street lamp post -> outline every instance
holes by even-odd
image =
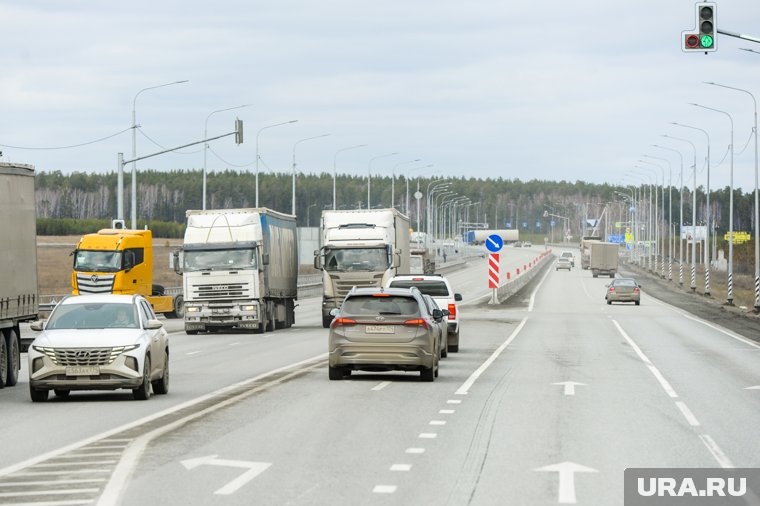
[[[418,159],[410,160],[405,162],[401,162],[395,165],[392,170],[392,177],[391,198],[391,208],[395,208],[395,171],[399,166],[420,161],[419,157]],[[407,183],[407,190],[408,188],[408,181]],[[407,213],[408,215],[408,210]]]
[[[284,125],[298,122],[298,120],[292,120],[284,122],[265,126],[259,129],[256,135],[256,149],[255,172],[255,207],[258,208],[259,206],[259,162],[260,158],[259,149],[259,137],[262,131],[271,128]]]
[[[656,157],[648,155],[642,155],[645,157],[666,162],[668,165],[668,183],[669,187],[668,198],[668,230],[667,234],[668,252],[668,280],[672,282],[672,236],[671,232],[672,216],[672,167],[670,161],[664,158]],[[663,189],[662,201],[663,212],[662,216],[662,220],[665,221],[665,214],[664,210],[665,202]],[[663,261],[662,266],[662,277],[665,278],[665,265]],[[663,258],[665,255],[665,245],[663,244],[661,249]],[[664,168],[660,167],[662,171],[663,183],[663,187],[664,189]],[[663,241],[666,240],[664,234]]]
[[[431,209],[431,196],[439,190],[443,190],[448,189],[451,183],[449,182],[443,182],[439,180],[433,180],[427,185],[426,192],[426,231],[429,235],[431,231],[432,222]]]
[[[654,255],[652,255],[652,247],[650,242],[649,255],[654,257],[653,260],[653,266],[650,264],[650,272],[653,272],[656,276],[658,264],[657,249],[660,244],[659,233],[658,210],[657,178],[656,171],[647,167],[635,166],[633,167],[646,171],[653,171],[647,172],[647,175],[650,179],[650,183],[654,188],[654,200],[653,215],[650,226],[651,230],[654,234],[654,243],[655,241]],[[650,207],[651,205],[651,193],[650,195]],[[653,179],[651,179],[652,176],[652,172],[654,173]]]
[[[694,293],[696,290],[696,251],[695,247],[696,221],[696,196],[697,192],[696,173],[696,147],[694,143],[688,139],[671,136],[665,134],[663,137],[689,143],[692,147],[694,155],[693,156],[693,174],[692,217],[692,228],[693,226],[692,239],[691,266],[691,281],[690,288]],[[688,247],[688,235],[685,241]]]
[[[368,144],[361,144],[357,145],[348,147],[340,149],[336,151],[334,156],[333,173],[333,210],[337,210],[336,183],[336,169],[337,155],[344,151],[355,149],[368,146]]]
[[[206,211],[207,191],[207,155],[208,143],[204,141],[203,154],[203,163],[202,186],[202,209]],[[211,116],[217,113],[238,109],[250,106],[252,104],[244,104],[237,106],[213,111],[207,115],[204,124],[204,139],[208,139],[207,127],[208,121]]]
[[[310,209],[313,207],[317,206],[317,203],[312,203],[314,204],[310,204],[307,208],[307,214],[306,227],[309,227],[310,225]]]
[[[405,214],[410,217],[409,210],[409,179],[408,174],[426,168],[433,167],[435,164],[429,164],[422,167],[413,168],[408,171],[407,176],[405,176],[406,188]],[[417,178],[417,191],[419,191],[419,175]],[[418,201],[418,209],[419,207],[419,198]],[[419,215],[419,208],[418,213]]]
[[[709,296],[711,292],[710,285],[710,230],[711,226],[710,215],[710,146],[710,140],[708,132],[706,130],[692,126],[673,122],[673,125],[700,131],[705,134],[707,141],[707,154],[706,158],[707,164],[706,206],[706,220],[705,251],[704,255],[705,261],[705,286],[704,295]]]
[[[712,82],[705,83],[746,93],[752,98],[754,107],[754,124],[753,128],[754,136],[754,210],[755,253],[754,264],[755,269],[754,298],[754,308],[755,312],[760,312],[760,234],[758,233],[760,230],[760,205],[758,194],[758,136],[757,113],[757,102],[755,96],[747,90],[728,86]],[[732,142],[732,154],[733,152],[733,140]],[[709,161],[708,163],[708,175],[709,173]],[[733,235],[730,240],[733,242]],[[733,198],[733,190],[731,195]]]
[[[327,133],[307,138],[301,139],[295,142],[293,146],[292,161],[292,215],[296,217],[296,149],[297,145],[303,142],[329,136],[331,134]]]
[[[396,155],[400,154],[397,152],[376,156],[370,159],[368,163],[368,167],[367,190],[367,209],[371,209],[371,170],[372,162],[377,159]]]
[[[694,103],[690,104],[691,105],[723,114],[725,114],[729,119],[731,127],[730,139],[730,185],[729,208],[729,252],[728,267],[727,290],[727,305],[733,305],[733,246],[734,242],[733,233],[734,221],[733,217],[734,205],[733,201],[734,193],[733,175],[734,155],[734,125],[732,116],[728,112]]]
[[[442,201],[446,198],[457,194],[456,192],[449,190],[437,194],[433,196],[433,232],[435,237],[442,238],[440,231],[440,214],[438,200],[440,197]]]
[[[664,191],[665,175],[664,168],[658,164],[644,160],[637,160],[641,163],[644,163],[659,168],[661,172],[661,196],[660,203],[662,212],[659,217],[658,226],[660,226],[658,234],[658,247],[660,259],[661,271],[661,277],[665,279],[665,244],[666,240],[669,242],[669,239],[666,239],[666,235],[664,228],[665,216],[665,198]],[[643,157],[664,160],[659,158],[649,156],[645,154]]]
[[[132,115],[132,156],[133,160],[137,158],[136,145],[136,131],[138,126],[136,122],[136,102],[139,95],[146,91],[164,87],[177,84],[186,83],[190,80],[181,80],[141,89],[135,95],[133,100]],[[132,178],[131,182],[132,186],[131,191],[131,229],[137,229],[137,194],[136,171],[136,161],[132,161]]]
[[[677,153],[679,156],[680,161],[679,192],[680,197],[679,218],[679,234],[678,232],[679,240],[679,286],[683,286],[683,266],[682,245],[682,241],[680,237],[683,227],[683,154],[678,150],[671,148],[654,144],[653,147]],[[675,234],[673,234],[673,239],[675,238]]]

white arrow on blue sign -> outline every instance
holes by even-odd
[[[503,247],[503,241],[502,237],[496,234],[490,234],[486,240],[486,246],[489,251],[495,253],[499,252]]]

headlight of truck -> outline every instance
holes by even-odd
[[[256,305],[241,305],[240,308],[243,311],[251,311],[255,312],[257,309]]]
[[[200,312],[201,308],[202,307],[196,306],[186,306],[185,311],[188,312]]]

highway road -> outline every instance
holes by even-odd
[[[546,269],[523,291],[503,305],[473,304],[462,307],[461,349],[442,361],[440,376],[434,383],[421,383],[416,373],[355,373],[345,381],[328,381],[326,366],[326,331],[320,326],[318,297],[299,301],[296,327],[263,335],[237,334],[184,335],[178,322],[169,320],[172,376],[170,394],[134,402],[128,392],[76,394],[36,405],[29,401],[25,366],[18,386],[1,390],[0,504],[305,504],[567,504],[623,504],[623,470],[627,467],[760,467],[755,430],[759,425],[760,345],[659,301],[644,290],[641,306],[604,304],[605,280],[577,268],[569,272]],[[477,260],[447,275],[468,302],[486,295],[486,260]],[[503,270],[526,262],[542,250],[505,249]]]

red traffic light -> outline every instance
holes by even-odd
[[[699,38],[697,34],[688,34],[685,38],[685,47],[689,48],[690,49],[695,49],[699,47],[700,45]]]

